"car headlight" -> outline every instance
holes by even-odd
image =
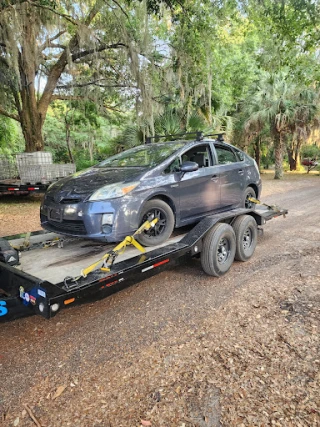
[[[95,201],[104,200],[123,197],[124,196],[130,192],[139,185],[139,182],[125,183],[121,182],[115,184],[107,185],[101,188],[94,193],[92,195],[89,199],[89,201]]]

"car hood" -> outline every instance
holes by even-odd
[[[105,185],[114,184],[119,182],[139,180],[143,174],[148,169],[139,167],[135,167],[131,168],[91,168],[77,173],[70,177],[60,180],[56,183],[47,191],[46,196],[52,198],[58,202],[72,200],[78,201],[82,200],[91,195],[97,190]]]

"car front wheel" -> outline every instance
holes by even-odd
[[[146,202],[142,211],[140,226],[146,221],[151,221],[157,218],[157,221],[154,227],[144,231],[135,238],[143,245],[146,246],[154,246],[159,245],[163,243],[170,237],[172,233],[174,228],[175,220],[173,212],[169,205],[162,200],[158,199],[153,199]]]
[[[257,199],[256,198],[256,194],[253,188],[252,187],[248,187],[245,191],[244,193],[243,200],[243,207],[247,209],[253,209],[253,211],[256,207],[256,204],[249,200],[251,198]]]

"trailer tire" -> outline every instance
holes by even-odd
[[[207,233],[204,239],[201,254],[201,265],[206,274],[217,277],[224,275],[230,268],[234,259],[236,248],[236,237],[233,228],[228,224],[222,223],[218,223]]]
[[[233,228],[236,236],[236,247],[235,260],[245,262],[250,259],[254,252],[257,244],[258,236],[257,224],[254,218],[250,215],[242,215],[237,217],[233,224]]]
[[[150,221],[157,217],[158,221],[155,225],[155,227],[147,231],[144,231],[135,238],[144,246],[155,246],[164,243],[171,235],[173,231],[175,223],[175,219],[174,214],[171,208],[167,203],[160,199],[151,199],[145,203],[141,215],[141,220],[140,225],[142,225],[145,221],[149,220]]]
[[[257,196],[253,188],[248,186],[244,193],[243,200],[243,207],[249,209],[255,210],[256,206],[256,204],[247,199],[252,198],[256,199]]]

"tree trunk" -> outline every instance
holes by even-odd
[[[283,175],[283,164],[282,166],[283,158],[283,154],[282,143],[281,132],[275,131],[274,134],[274,142],[275,162],[275,174],[274,179],[281,179]]]
[[[68,155],[69,155],[70,162],[74,164],[74,160],[71,149],[70,142],[70,125],[67,120],[65,120],[66,130],[66,143],[68,151]]]
[[[255,147],[254,145],[255,153],[255,160],[258,166],[258,167],[260,171],[261,159],[261,138],[262,137],[258,136],[255,141]]]
[[[288,160],[290,168],[290,171],[295,171],[297,168],[296,160],[293,153],[293,148],[291,147],[287,147]]]
[[[34,13],[29,5],[26,5],[24,11],[26,18],[23,22],[23,32],[24,36],[18,58],[20,78],[20,86],[19,94],[15,91],[14,96],[16,101],[19,117],[23,135],[26,142],[25,151],[30,152],[43,150],[44,143],[42,133],[42,129],[44,121],[44,117],[38,110],[36,95],[35,81],[36,73],[36,67],[35,58],[37,58],[37,48],[36,37],[34,29],[36,26]]]

